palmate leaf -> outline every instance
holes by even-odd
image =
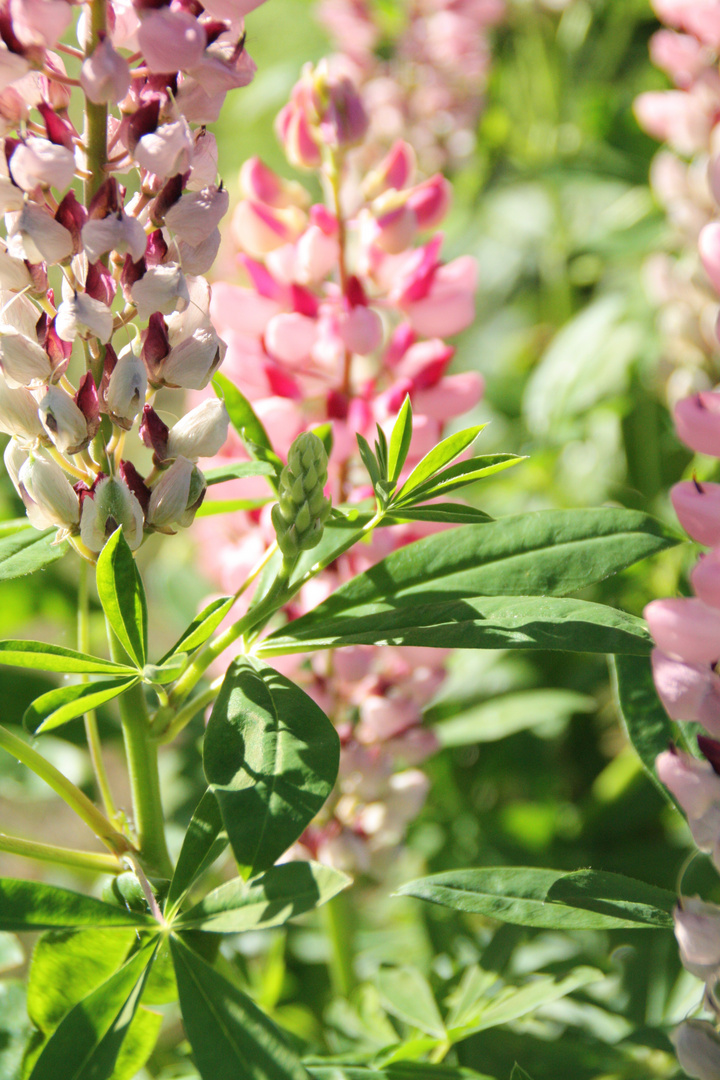
[[[224,850],[228,843],[217,799],[209,788],[204,794],[194,812],[185,835],[166,900],[165,909],[167,916],[173,911],[193,882]]]
[[[30,734],[40,734],[56,728],[117,697],[137,683],[138,677],[106,680],[97,682],[59,687],[35,699],[25,712],[23,719],[23,725]]]
[[[9,580],[29,574],[60,559],[68,550],[68,542],[53,543],[58,529],[52,529],[40,532],[31,527],[25,518],[10,522],[0,523],[0,581]]]
[[[177,929],[194,929],[218,933],[235,933],[251,929],[279,925],[328,901],[352,882],[347,875],[322,864],[305,861],[298,861],[270,867],[265,873],[246,882],[242,879],[231,880],[209,893],[201,902],[178,918],[174,924]]]
[[[174,645],[164,656],[160,662],[161,666],[172,657],[181,652],[189,655],[205,643],[229,612],[235,601],[235,597],[220,597],[210,602],[191,622]]]
[[[319,707],[298,686],[260,661],[239,657],[228,670],[206,730],[203,753],[206,778],[217,799],[230,843],[240,868],[249,876],[269,868],[290,846],[319,811],[334,785],[339,765],[339,742],[336,730]]]
[[[408,895],[461,911],[479,914],[504,922],[536,927],[563,929],[671,929],[673,924],[671,913],[676,903],[675,893],[618,874],[588,870],[569,872],[535,868],[496,867],[452,871],[430,876],[403,885],[396,895]]]
[[[97,587],[100,600],[109,624],[127,654],[141,670],[147,661],[147,606],[144,588],[134,557],[122,533],[122,528],[118,528],[106,542],[97,561]]]
[[[398,493],[396,498],[404,500],[408,498],[410,494],[450,463],[470,446],[487,424],[483,424],[454,433],[443,440],[423,457],[419,463],[415,466]]]
[[[407,495],[401,494],[394,505],[399,508],[405,505],[406,501],[410,505],[444,495],[508,468],[512,467],[525,459],[518,455],[502,453],[472,458],[454,463],[415,488]]]
[[[99,928],[114,928],[125,930],[129,927],[150,928],[158,925],[151,916],[121,908],[72,891],[43,883],[6,878],[0,878],[0,930],[17,932],[56,929]]]
[[[230,982],[211,967],[178,937],[171,937],[170,944],[174,963],[184,1027],[192,1048],[195,1064],[203,1080],[309,1080],[306,1070],[269,1019],[235,984]]]

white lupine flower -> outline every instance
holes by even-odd
[[[201,127],[194,132],[194,145],[191,166],[191,173],[186,186],[189,191],[199,191],[214,186],[217,178],[218,170],[218,155],[217,142],[215,136],[205,128]]]
[[[164,384],[171,387],[200,390],[207,386],[212,376],[223,360],[227,347],[225,343],[214,330],[200,328],[195,331],[191,337],[185,339],[173,347],[168,355],[162,362],[162,379]]]
[[[6,470],[14,486],[20,495],[19,482],[19,477],[20,469],[27,459],[28,455],[27,450],[17,438],[13,437],[8,443],[4,452],[4,462]]]
[[[164,177],[186,172],[190,168],[194,147],[192,132],[185,118],[183,117],[176,121],[160,125],[155,131],[142,136],[133,151],[133,157],[136,162],[151,173]]]
[[[61,467],[52,460],[39,456],[31,455],[20,468],[18,476],[18,488],[31,524],[41,530],[56,526],[69,530],[78,525],[80,516],[78,497]]]
[[[113,314],[106,305],[84,293],[76,293],[70,298],[64,299],[58,308],[55,325],[56,332],[63,341],[73,342],[77,335],[93,334],[104,344],[109,342],[113,332]]]
[[[199,329],[210,330],[212,326],[210,315],[211,288],[207,280],[203,277],[194,277],[187,275],[186,281],[189,297],[189,302],[185,308],[168,316],[166,322],[171,347],[178,344],[183,340],[191,336]]]
[[[680,1065],[687,1075],[695,1080],[720,1080],[720,1036],[710,1022],[698,1020],[691,1020],[682,1023],[671,1036]]]
[[[42,425],[56,447],[63,454],[75,454],[84,448],[88,441],[88,429],[86,417],[70,395],[58,386],[49,386],[37,408]]]
[[[123,529],[123,536],[132,550],[136,550],[142,542],[144,521],[142,509],[138,500],[122,480],[113,478],[104,478],[96,485],[93,497],[87,495],[83,501],[80,523],[81,540],[92,552],[99,552],[108,538],[120,525]]]
[[[696,976],[714,984],[720,975],[720,907],[706,903],[697,898],[684,898],[673,914],[676,936],[680,949],[681,960],[686,969]]]
[[[227,439],[229,418],[224,402],[218,399],[210,399],[203,402],[184,416],[170,429],[167,446],[167,454],[168,458],[184,457],[195,462],[201,457],[210,457],[217,454]]]
[[[43,188],[53,187],[64,191],[72,182],[75,172],[75,160],[72,152],[63,146],[55,144],[44,138],[31,136],[23,143],[20,143],[14,151],[10,160],[10,170],[13,178],[18,186],[28,192],[33,192],[39,186]]]
[[[0,47],[0,92],[4,91],[11,84],[19,79],[30,70],[30,64],[25,58],[18,54],[11,52],[3,43]]]
[[[7,248],[10,255],[16,258],[25,259],[34,264],[45,261],[50,264],[60,262],[72,255],[73,243],[71,233],[57,222],[47,208],[35,203],[27,201],[19,212],[6,214]]]
[[[110,377],[105,398],[105,403],[112,420],[121,427],[127,430],[131,428],[135,418],[144,403],[147,387],[147,372],[141,358],[134,353],[131,347],[126,347],[121,353]]]
[[[221,234],[217,227],[204,242],[194,247],[180,240],[176,245],[177,255],[184,272],[189,275],[198,275],[203,274],[210,270],[214,263],[218,253],[221,241]]]
[[[192,523],[195,513],[203,498],[206,487],[204,477],[194,463],[182,457],[178,457],[162,476],[151,494],[147,518],[149,524],[161,531],[173,531],[176,526],[187,527]]]
[[[64,0],[10,0],[9,9],[14,34],[23,45],[53,48],[72,22],[73,13],[70,5]]]
[[[133,217],[119,210],[118,214],[111,214],[103,219],[92,219],[86,222],[81,231],[82,242],[88,261],[94,264],[104,254],[112,250],[116,251],[121,255],[129,254],[134,262],[138,262],[145,253],[147,237],[142,225]]]
[[[125,97],[131,85],[131,75],[128,61],[114,49],[112,41],[107,37],[97,44],[93,52],[83,63],[80,74],[80,82],[84,92],[90,101],[97,104],[117,103]]]
[[[131,293],[132,299],[138,310],[138,317],[144,321],[151,315],[158,312],[167,316],[178,310],[183,311],[187,307],[190,297],[184,273],[177,263],[166,263],[148,269],[142,277],[132,286]]]
[[[0,328],[5,327],[19,332],[37,342],[36,328],[39,315],[38,309],[28,295],[9,291],[2,289],[0,293]]]
[[[24,262],[11,256],[0,247],[0,289],[15,292],[23,289],[32,283],[32,278]]]
[[[24,387],[11,388],[4,377],[0,376],[0,431],[12,436],[27,444],[33,444],[39,439],[45,439],[45,433],[38,412],[37,402],[30,391]]]
[[[0,368],[9,386],[15,388],[22,386],[27,387],[44,383],[50,379],[52,372],[52,365],[46,352],[37,342],[11,327],[1,327],[0,332]]]
[[[165,223],[180,239],[193,246],[201,244],[219,224],[229,207],[229,196],[227,190],[212,185],[198,192],[190,192],[183,195],[170,209],[165,216]]]
[[[20,211],[24,204],[24,192],[10,180],[9,176],[5,175],[0,175],[0,213],[6,214]]]

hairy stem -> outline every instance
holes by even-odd
[[[81,790],[30,746],[6,729],[0,726],[0,747],[27,766],[60,796],[78,815],[104,844],[113,852],[120,855],[131,850],[131,846],[124,836],[115,829],[101,812]]]
[[[117,821],[117,813],[102,755],[102,750],[95,710],[90,710],[84,717],[84,721],[87,743],[97,787],[107,815],[111,821]],[[81,560],[79,575],[77,633],[79,652],[89,653],[89,607],[88,564]],[[82,679],[87,682],[87,676]]]
[[[83,181],[86,206],[105,179],[105,166],[107,162],[107,104],[96,104],[86,99],[85,104],[85,127],[83,135],[83,142],[86,148],[86,166],[87,178]],[[89,7],[89,32],[85,55],[90,56],[107,30],[107,0],[91,0]]]
[[[75,869],[114,874],[121,872],[124,867],[117,857],[97,852],[79,851],[28,840],[0,833],[0,851],[45,862],[49,862]]]
[[[158,766],[157,743],[152,740],[148,710],[141,684],[137,684],[118,698],[132,796],[134,825],[139,852],[144,864],[149,872],[165,877],[172,876],[172,867],[166,843]],[[124,662],[124,651],[109,625],[108,634],[112,658],[119,662]]]

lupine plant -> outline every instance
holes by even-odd
[[[324,903],[352,884],[344,872],[312,860],[286,856],[321,811],[337,779],[341,740],[321,706],[273,663],[274,659],[359,646],[580,651],[645,657],[652,646],[644,620],[571,594],[677,542],[673,533],[643,514],[618,508],[533,513],[494,521],[473,506],[437,501],[518,460],[514,455],[474,456],[477,427],[436,439],[412,458],[414,380],[389,401],[374,434],[358,438],[367,499],[348,503],[349,483],[328,470],[332,424],[294,434],[287,447],[274,446],[242,385],[259,371],[252,353],[237,385],[218,371],[227,350],[211,319],[211,289],[203,276],[212,265],[229,196],[217,174],[216,146],[207,130],[228,91],[248,84],[253,73],[241,22],[257,0],[85,3],[67,44],[75,8],[64,0],[9,1],[0,17],[5,163],[0,185],[7,235],[1,255],[0,420],[9,440],[4,463],[29,519],[5,523],[0,541],[0,578],[35,573],[59,558],[76,558],[79,577],[77,649],[35,640],[0,641],[0,663],[72,677],[32,702],[23,717],[27,738],[0,727],[0,745],[64,799],[107,851],[85,851],[1,835],[0,850],[98,876],[102,899],[36,880],[0,879],[0,930],[40,932],[29,971],[28,1002],[33,1029],[19,1074],[32,1080],[130,1080],[151,1054],[163,1018],[155,1006],[178,1008],[195,1069],[205,1080],[404,1076],[393,1063],[404,1058],[433,1061],[431,1076],[447,1075],[440,1062],[454,1043],[476,1028],[477,990],[436,1034],[381,1054],[377,1068],[308,1062],[241,987],[218,949],[223,935],[279,925]],[[210,601],[163,654],[148,634],[147,598],[136,555],[153,532],[168,537],[191,525],[209,487],[248,479],[264,482],[275,539],[230,594]],[[411,884],[406,892],[530,925],[615,926],[666,924],[665,894],[612,875],[504,869]],[[269,379],[290,349],[304,363],[308,338],[344,342],[339,360],[347,366],[381,348],[380,317],[343,261],[345,216],[315,212],[309,253],[320,258],[336,245],[334,287],[316,308],[310,294],[289,287],[265,336]],[[306,72],[280,122],[281,134],[303,163],[327,161],[362,135],[363,110],[350,85],[321,69]],[[212,703],[201,752],[206,786],[177,852],[169,852],[157,753]],[[400,547],[348,579],[297,618],[291,601],[343,555],[394,526],[419,522],[457,526]],[[392,194],[370,222],[373,243],[406,249],[408,232],[432,223],[446,190],[437,179],[419,189],[387,182],[388,164],[377,195]],[[412,253],[404,303],[417,332],[446,312],[452,272],[432,240]],[[298,219],[296,200],[255,162],[246,174],[269,195],[236,213],[234,229],[246,248]],[[42,755],[42,736],[83,716],[97,799],[91,799]],[[113,701],[120,716],[132,802],[127,813],[117,809],[94,710]],[[109,634],[107,656],[92,653],[87,625],[93,578]],[[231,423],[244,454],[208,471],[196,463],[219,454]],[[233,876],[208,892],[203,874],[229,849]],[[209,385],[216,392],[169,425],[162,419]],[[580,985],[573,981],[533,989],[537,1004]]]

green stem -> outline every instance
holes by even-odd
[[[118,698],[132,796],[134,825],[140,855],[148,870],[162,877],[169,877],[172,873],[172,866],[166,843],[159,777],[157,745],[151,737],[150,720],[142,686],[139,682]],[[108,635],[112,658],[124,663],[124,651],[111,628],[108,624]]]
[[[5,728],[0,725],[0,747],[24,764],[52,788],[78,815],[110,850],[121,855],[132,848],[129,843],[110,823],[107,819],[82,791],[31,747]]]
[[[218,678],[205,691],[193,698],[177,711],[172,720],[165,728],[157,733],[156,738],[159,743],[164,744],[171,742],[187,724],[193,720],[196,715],[214,701],[219,693],[224,678]]]
[[[346,998],[357,984],[354,968],[354,940],[353,927],[354,921],[349,899],[346,894],[341,893],[335,896],[321,908],[325,928],[331,947],[331,953],[329,965],[332,984],[336,993]]]
[[[27,840],[0,833],[0,850],[11,854],[66,866],[76,869],[115,874],[123,870],[123,866],[115,857],[102,853],[74,850]]]
[[[86,170],[89,175],[84,184],[85,201],[88,205],[91,199],[106,178],[105,167],[107,160],[107,104],[95,104],[86,98],[85,107],[85,126],[83,141],[86,148]],[[107,0],[91,0],[89,7],[89,33],[85,55],[90,56],[97,46],[102,35],[107,32]]]
[[[84,715],[84,723],[89,752],[97,787],[102,799],[106,814],[111,821],[117,821],[117,813],[102,755],[102,749],[98,728],[96,712],[92,710]],[[80,652],[89,653],[90,649],[89,632],[89,603],[88,564],[81,560],[78,593],[78,648]],[[82,681],[87,682],[87,676]]]

